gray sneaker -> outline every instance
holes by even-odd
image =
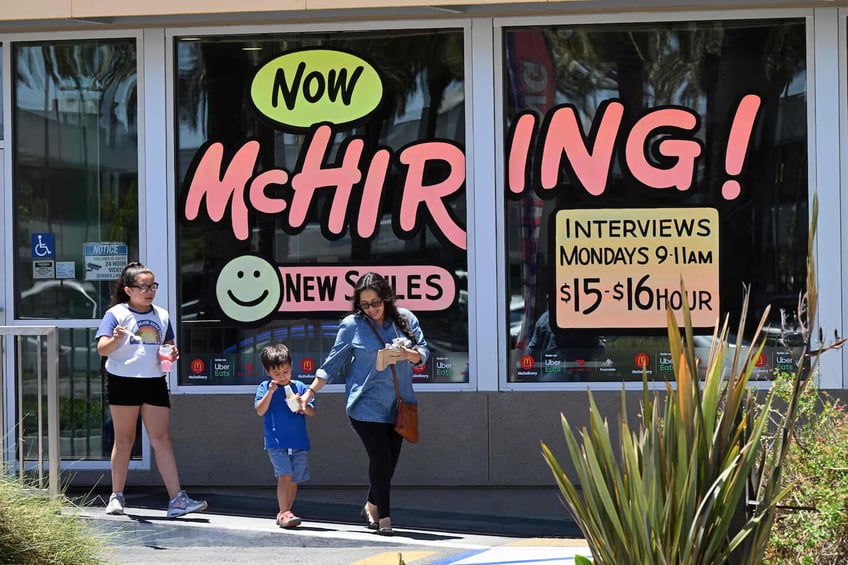
[[[108,503],[106,507],[106,514],[113,515],[124,515],[125,500],[123,494],[119,493],[112,493],[109,499]]]
[[[175,518],[192,512],[201,511],[207,508],[207,502],[194,500],[188,497],[184,490],[181,490],[173,500],[169,501],[167,516],[169,518]]]

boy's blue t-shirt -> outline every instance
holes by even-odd
[[[285,387],[278,387],[272,396],[268,411],[264,415],[264,449],[311,449],[306,429],[306,418],[304,414],[292,412],[285,401]],[[261,382],[255,395],[254,407],[265,395],[269,387],[270,379]],[[294,393],[302,395],[308,387],[303,383],[292,379],[290,383]],[[314,397],[308,404],[314,408]]]

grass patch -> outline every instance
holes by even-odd
[[[101,535],[88,524],[85,519],[68,510],[75,508],[64,496],[50,497],[46,492],[33,488],[22,481],[7,475],[4,469],[0,466],[0,564],[31,565],[53,564],[58,565],[84,565],[105,563],[101,557],[105,545]]]

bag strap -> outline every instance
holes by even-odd
[[[392,372],[396,394],[398,400],[401,400],[401,395],[400,395],[398,379],[396,372],[395,367],[392,363],[390,366]],[[383,341],[378,333],[371,320],[366,314],[365,317],[366,321],[379,341],[383,344]],[[395,328],[396,334],[398,330]]]

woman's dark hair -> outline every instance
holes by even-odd
[[[124,289],[126,287],[135,285],[138,275],[147,274],[153,275],[153,271],[142,263],[138,262],[130,262],[124,268],[121,274],[117,280],[113,292],[111,307],[123,303],[129,302],[130,298]]]
[[[395,298],[393,289],[391,288],[385,278],[378,274],[373,272],[368,272],[361,276],[355,284],[352,302],[353,306],[353,313],[357,315],[365,315],[360,305],[360,295],[365,290],[370,290],[375,291],[383,302],[384,306],[384,314],[386,318],[391,318],[400,329],[402,333],[408,337],[415,346],[417,339],[409,328],[406,318],[400,315],[395,304]]]

